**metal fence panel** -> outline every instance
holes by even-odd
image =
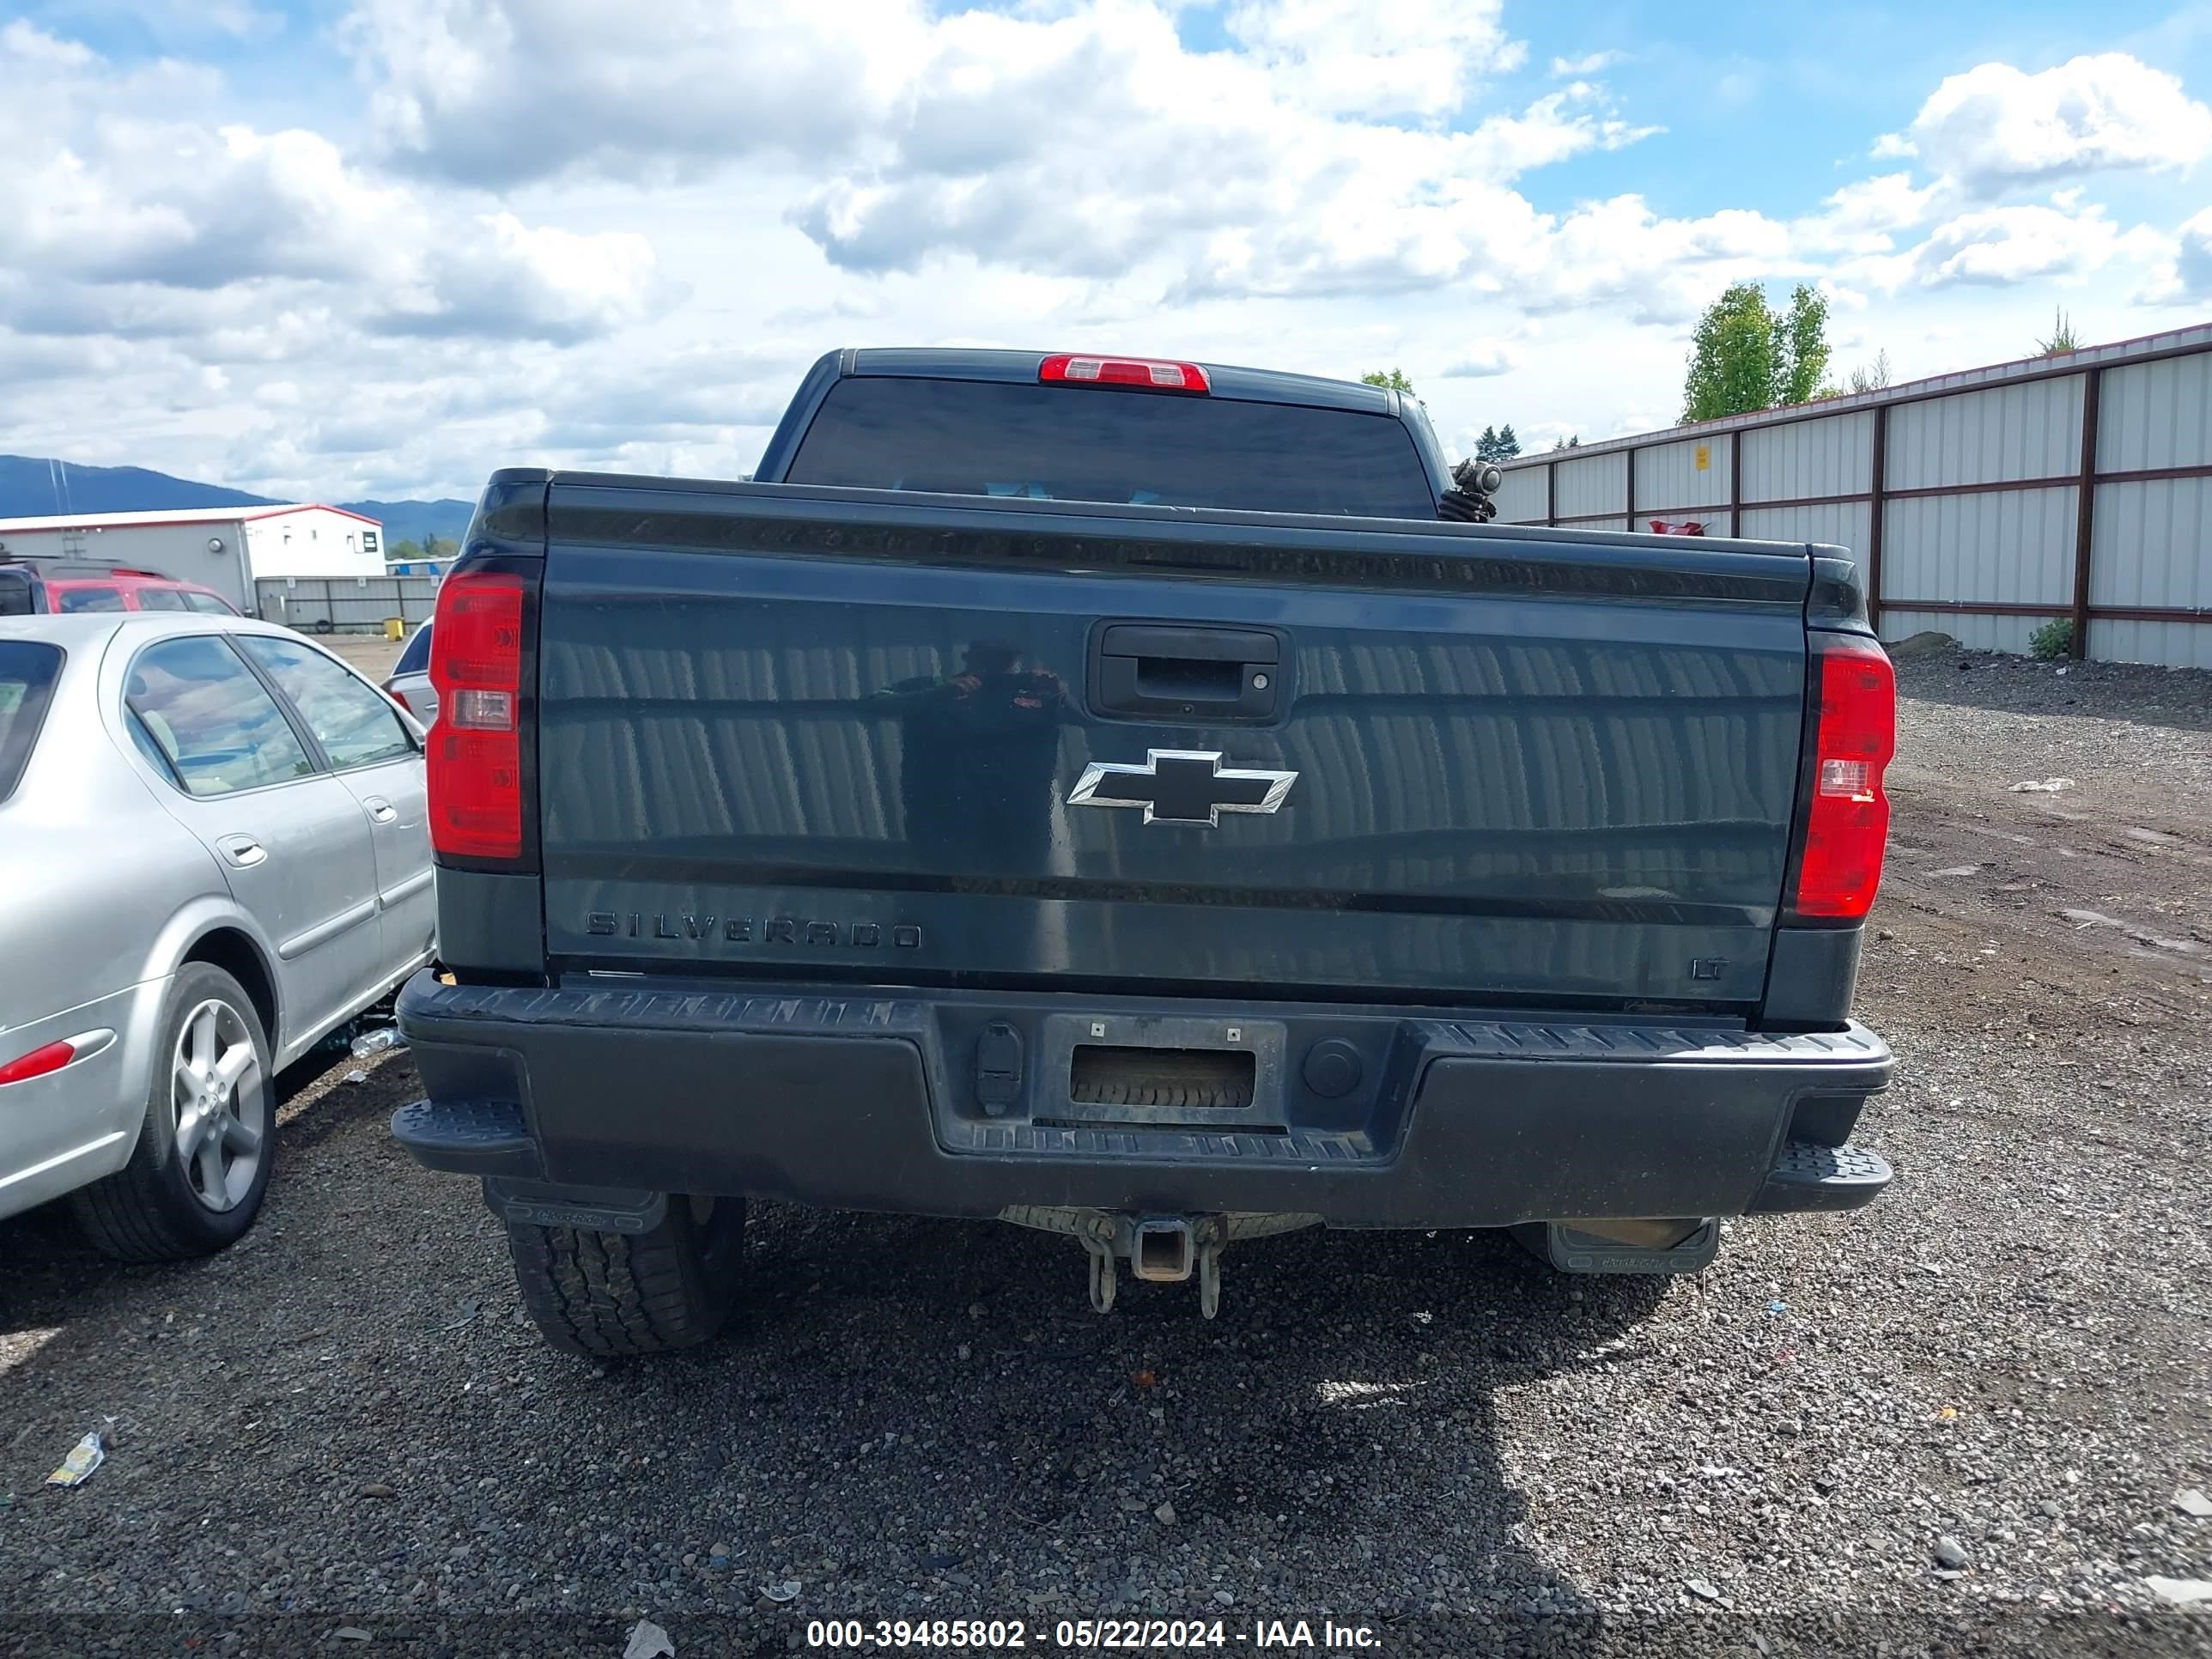
[[[1561,519],[1626,512],[1627,461],[1626,454],[1615,453],[1587,459],[1555,459],[1557,515]]]
[[[2212,465],[2212,355],[2200,355],[2106,369],[2100,389],[2098,470],[2105,472]]]
[[[1650,518],[1704,518],[1710,531],[1726,531],[1729,461],[1737,459],[1738,531],[1747,538],[1838,544],[1859,560],[1886,638],[1939,628],[1974,646],[2021,651],[2033,630],[2058,616],[2085,623],[2075,647],[2092,658],[2212,666],[2212,324],[2044,358],[1988,366],[1845,398],[1831,405],[1770,410],[1534,458],[1507,472],[1504,520],[1541,521],[1547,466],[1554,471],[1553,510],[1561,520],[1594,530],[1624,528],[1625,486],[1634,477],[1637,527]],[[2094,424],[2091,510],[2081,512],[2084,424]],[[1705,470],[1693,465],[1698,446],[1709,446]],[[1885,477],[1874,477],[1878,434]]]
[[[2026,653],[2031,632],[2047,618],[1942,611],[1916,611],[1897,608],[1885,608],[1881,629],[1884,640],[1896,641],[1925,630],[1948,634],[1967,648]]]
[[[2091,596],[2092,606],[2212,608],[2212,477],[2104,483],[2098,487],[2094,518]]]
[[[1639,516],[1648,512],[1674,518],[1687,516],[1674,510],[1684,508],[1717,508],[1723,516],[1729,499],[1730,440],[1724,434],[1657,446],[1638,452],[1635,473],[1636,509]],[[1717,528],[1725,531],[1724,520]]]
[[[1498,521],[1542,524],[1547,517],[1547,487],[1546,469],[1540,465],[1504,471],[1501,487],[1496,497]]]
[[[1897,490],[2061,477],[2078,472],[2081,453],[2082,381],[2077,375],[1901,404],[1890,411],[1886,488]]]
[[[257,608],[263,617],[307,633],[381,631],[387,618],[400,617],[410,630],[433,616],[439,579],[424,576],[369,578],[263,578],[255,582]]]
[[[1888,502],[1884,540],[1883,584],[1890,609],[1912,600],[1951,600],[2000,605],[2067,605],[2071,600],[2077,508],[2077,489],[2063,488],[1910,498]]]
[[[1846,549],[1863,571],[1871,511],[1867,502],[1838,502],[1802,507],[1757,509],[1747,507],[1741,514],[1741,535],[1753,538],[1801,543],[1824,543]]]
[[[1872,411],[1863,410],[1765,429],[1746,429],[1741,436],[1744,501],[1796,500],[1867,492],[1871,485],[1873,418]]]
[[[2100,619],[2093,623],[2091,634],[2092,654],[2098,659],[2156,664],[2212,670],[2212,625],[2177,621],[2144,621]]]

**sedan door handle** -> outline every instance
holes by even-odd
[[[265,860],[268,856],[266,849],[250,836],[237,834],[222,837],[217,844],[224,857],[234,866],[242,868],[251,868]]]
[[[362,804],[372,821],[380,824],[392,823],[398,816],[397,811],[387,799],[379,797],[364,799]]]

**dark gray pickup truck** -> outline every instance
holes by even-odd
[[[745,1199],[1019,1222],[1079,1243],[1093,1307],[1110,1309],[1121,1279],[1198,1281],[1202,1311],[1216,1310],[1225,1245],[1296,1228],[1509,1228],[1570,1272],[1684,1272],[1710,1260],[1722,1217],[1864,1205],[1891,1172],[1848,1137],[1892,1060],[1847,1011],[1886,837],[1894,686],[1849,561],[1832,548],[1438,521],[1452,482],[1420,406],[1371,386],[1208,366],[996,352],[851,351],[824,357],[805,380],[750,483],[514,471],[493,477],[436,610],[429,782],[444,963],[405,988],[398,1013],[429,1097],[397,1114],[396,1135],[428,1167],[476,1176],[507,1228],[525,1301],[556,1346],[601,1355],[668,1348],[710,1335],[737,1297]]]

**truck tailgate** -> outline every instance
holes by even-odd
[[[553,481],[538,644],[538,775],[547,953],[566,967],[793,975],[862,982],[1413,995],[1502,1004],[1747,1007],[1759,999],[1784,878],[1805,709],[1807,556],[1802,549],[1452,526],[983,501],[769,486],[615,485]]]

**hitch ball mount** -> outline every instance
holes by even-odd
[[[1021,1226],[1074,1237],[1087,1253],[1089,1305],[1098,1314],[1110,1313],[1117,1298],[1121,1262],[1127,1261],[1135,1279],[1153,1283],[1180,1283],[1198,1277],[1201,1316],[1211,1321],[1218,1312],[1221,1291],[1220,1261],[1224,1246],[1236,1240],[1285,1233],[1322,1224],[1318,1214],[1256,1213],[1140,1216],[1073,1207],[1010,1206],[1000,1218]]]

